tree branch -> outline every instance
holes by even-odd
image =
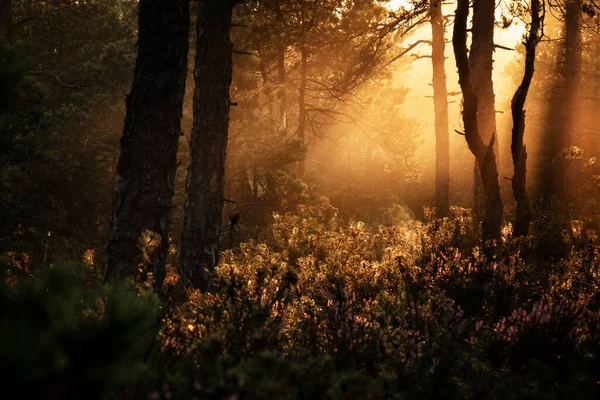
[[[494,44],[494,47],[500,49],[511,51],[515,51],[515,49],[513,48],[508,47],[497,44]]]
[[[254,54],[250,52],[237,50],[233,50],[233,54],[244,55],[254,56]]]
[[[30,71],[29,70],[28,75],[35,76],[48,76],[54,78],[60,85],[70,89],[79,89],[85,86],[90,86],[88,85],[84,85],[84,84],[88,79],[88,77],[87,77],[79,82],[72,84],[67,83],[62,80],[57,74],[51,72],[43,71]]]

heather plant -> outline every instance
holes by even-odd
[[[99,270],[92,261],[77,271],[49,266],[45,272],[31,266],[25,254],[10,253],[4,278],[3,309],[11,309],[3,320],[3,353],[11,361],[10,377],[21,384],[36,382],[50,395],[75,396],[90,390],[107,397],[229,399],[382,399],[448,399],[597,398],[600,375],[600,291],[598,285],[600,251],[592,231],[562,236],[565,244],[571,249],[567,257],[553,262],[536,257],[536,242],[533,238],[514,239],[506,228],[502,240],[492,245],[478,241],[469,211],[455,208],[451,219],[437,219],[429,213],[423,222],[399,217],[380,227],[342,218],[325,197],[297,205],[293,211],[275,213],[263,240],[250,240],[224,252],[210,291],[191,291],[187,302],[175,303],[168,296],[177,279],[174,267],[169,265],[157,337],[153,299],[144,294],[151,282],[127,289],[99,285]],[[44,341],[33,346],[33,332],[44,332]]]
[[[171,309],[160,332],[160,350],[154,354],[155,375],[151,392],[155,398],[182,397],[213,398],[409,398],[564,398],[574,395],[592,399],[597,393],[599,324],[597,276],[598,250],[592,242],[575,247],[569,257],[555,263],[535,260],[532,239],[515,240],[507,234],[491,251],[472,238],[471,217],[457,209],[453,220],[404,221],[375,228],[356,221],[342,222],[333,206],[323,197],[318,202],[298,207],[298,213],[275,214],[267,242],[251,241],[225,253],[215,276],[216,287],[210,293],[193,292],[188,303]]]

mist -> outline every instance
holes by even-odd
[[[600,241],[600,134],[600,27],[596,0],[489,0],[60,0],[52,1],[0,0],[0,351],[5,390],[30,398],[71,399],[507,399],[600,398],[600,363]]]

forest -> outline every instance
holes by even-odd
[[[6,398],[127,400],[210,399],[223,400],[294,399],[600,399],[600,95],[600,2],[585,0],[0,0],[0,379]]]

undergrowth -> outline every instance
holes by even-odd
[[[594,233],[576,224],[562,236],[569,253],[564,258],[551,260],[539,257],[539,244],[533,238],[513,239],[507,226],[501,242],[482,247],[468,211],[455,208],[453,219],[435,220],[430,214],[424,222],[390,218],[388,226],[370,227],[360,222],[343,223],[325,198],[313,204],[299,207],[297,212],[275,215],[267,239],[260,243],[251,241],[224,253],[210,292],[192,292],[185,304],[164,303],[158,325],[156,300],[141,287],[105,288],[98,284],[98,277],[76,278],[56,267],[37,277],[9,265],[2,291],[2,335],[3,375],[22,385],[35,383],[56,398],[82,398],[85,388],[106,398],[201,399],[534,399],[598,398],[600,394],[600,293],[599,286],[600,252]],[[166,282],[166,294],[177,278],[172,266]]]

